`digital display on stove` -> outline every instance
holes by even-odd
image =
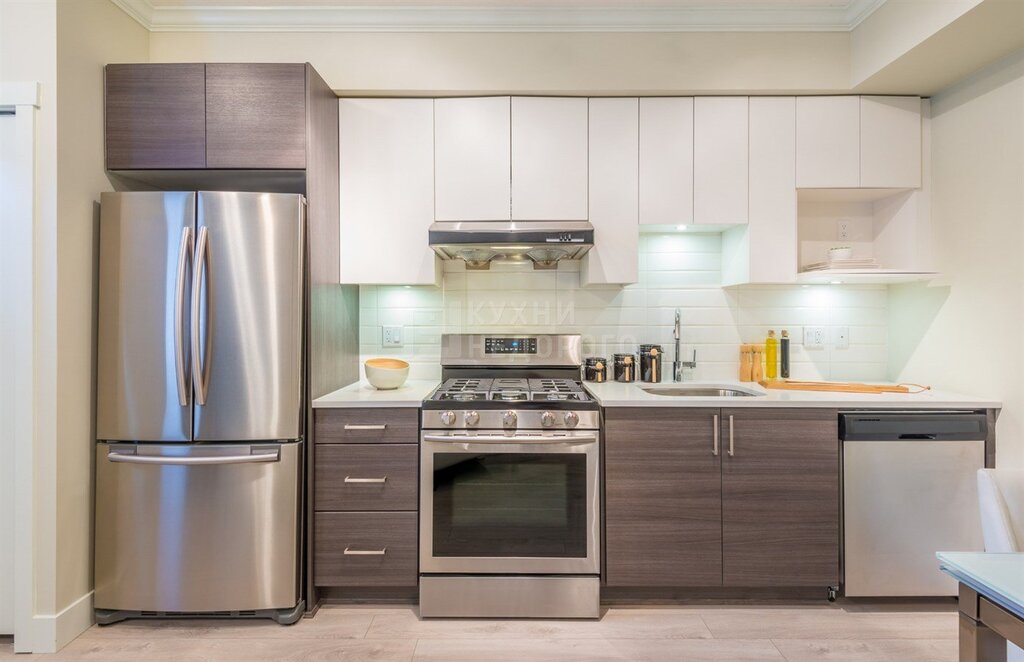
[[[537,337],[509,338],[497,338],[487,337],[485,340],[485,354],[537,354]]]

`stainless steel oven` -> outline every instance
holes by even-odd
[[[600,408],[579,382],[581,338],[577,335],[454,335],[442,337],[442,376],[445,382],[423,402],[421,435],[420,614],[426,617],[500,617],[595,618],[599,616],[600,516],[599,477]]]
[[[577,574],[599,573],[599,454],[597,430],[570,430],[554,432],[424,432],[421,438],[421,509],[420,570],[425,573]]]

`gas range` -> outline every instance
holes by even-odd
[[[580,335],[490,335],[446,334],[442,341],[442,367],[445,380],[423,403],[423,429],[517,430],[597,429],[599,423],[598,406],[580,382]]]
[[[577,335],[487,335],[447,334],[442,337],[442,385],[423,402],[420,442],[420,613],[422,617],[500,617],[597,618],[600,612],[600,411],[580,382],[581,338]]]

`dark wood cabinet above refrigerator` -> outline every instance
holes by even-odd
[[[310,75],[315,75],[308,64],[201,63],[197,64],[107,64],[105,81],[106,167],[112,171],[209,169],[214,170],[302,170],[307,168],[307,107],[309,103]]]

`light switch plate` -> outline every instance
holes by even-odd
[[[382,326],[382,346],[387,347],[403,347],[403,341],[402,336],[403,334],[403,326]]]
[[[826,342],[826,331],[825,327],[806,326],[804,329],[804,340],[803,344],[806,349],[819,349],[824,347]]]
[[[850,344],[850,331],[848,326],[840,326],[838,327],[834,327],[833,332],[833,344],[836,349],[848,349]]]

